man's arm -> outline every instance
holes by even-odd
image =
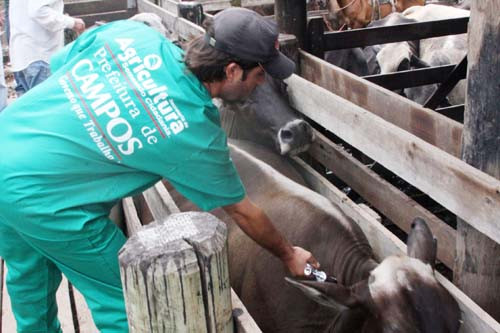
[[[276,256],[281,259],[292,275],[297,276],[303,276],[306,263],[311,263],[314,267],[319,268],[319,264],[311,253],[299,247],[295,247],[290,244],[274,226],[266,214],[247,197],[238,203],[222,207],[233,219],[244,232],[261,246],[268,250]]]

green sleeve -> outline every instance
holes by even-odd
[[[194,154],[186,161],[180,165],[166,177],[179,192],[194,203],[203,210],[207,211],[219,207],[239,202],[245,197],[245,190],[235,166],[230,157],[225,135],[221,135],[217,140],[210,145],[208,149],[200,151]]]

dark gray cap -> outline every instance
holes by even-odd
[[[272,76],[279,79],[284,79],[290,76],[294,71],[295,67],[295,63],[284,55],[276,48],[279,33],[279,29],[277,24],[274,20],[268,19],[249,9],[237,7],[233,7],[223,10],[214,16],[214,38],[206,36],[209,44],[219,50],[242,59],[246,61],[257,62],[262,65],[266,72]]]

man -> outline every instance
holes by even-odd
[[[194,40],[188,45],[186,53],[158,33],[140,22],[120,21],[89,30],[51,59],[52,76],[0,114],[0,187],[2,191],[0,198],[0,253],[8,267],[7,285],[19,331],[53,332],[60,330],[56,315],[55,292],[61,279],[61,272],[84,294],[100,332],[127,332],[127,325],[116,254],[125,241],[123,234],[108,218],[109,210],[120,198],[138,193],[165,177],[182,194],[206,211],[222,206],[249,236],[281,259],[292,275],[302,275],[306,262],[319,266],[309,252],[289,244],[273,226],[266,215],[248,199],[229,154],[225,134],[220,126],[220,116],[211,99],[217,97],[233,101],[246,98],[264,79],[265,71],[280,79],[292,74],[295,65],[277,50],[278,29],[276,24],[249,10],[233,8],[218,13],[207,35]]]
[[[49,62],[50,56],[64,46],[64,29],[69,28],[80,34],[85,28],[85,23],[81,19],[68,16],[63,14],[64,5],[63,0],[31,0],[29,1],[12,1],[9,5],[10,33],[9,51],[11,64],[17,84],[16,92],[19,97],[33,87],[42,82],[50,75]]]

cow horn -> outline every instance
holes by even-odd
[[[426,222],[422,218],[416,217],[412,223],[410,233],[408,237],[407,244],[407,252],[408,256],[418,259],[425,263],[430,264],[433,268],[435,263],[437,250],[437,240],[433,236],[431,231]]]

